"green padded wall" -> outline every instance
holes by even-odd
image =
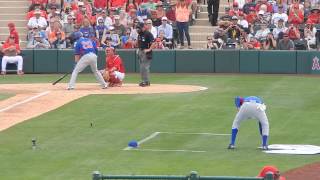
[[[98,58],[97,62],[98,70],[104,69],[105,68],[106,60],[106,55],[105,50],[102,49],[98,51]]]
[[[240,53],[240,73],[259,73],[259,51],[253,51],[247,50],[249,51],[243,50],[241,50]]]
[[[22,50],[21,52],[23,59],[23,71],[26,73],[33,73],[34,71],[34,51],[30,49],[24,49],[26,50]]]
[[[196,50],[176,50],[176,72],[179,73],[190,73],[194,72],[199,73],[207,73],[214,72],[214,51],[210,50],[200,50],[202,51]]]
[[[214,55],[215,57],[215,63],[214,68],[215,66],[215,72],[220,73],[235,73],[239,72],[240,67],[239,66],[239,59],[240,55],[239,50],[217,50]]]
[[[319,70],[312,70],[313,63],[313,59],[316,58],[320,59],[320,52],[318,51],[297,51],[297,73],[300,74],[308,74],[319,73]],[[315,60],[316,62],[316,59]]]
[[[174,73],[175,71],[175,58],[176,54],[175,51],[170,51],[156,50],[153,52],[153,56],[151,68],[151,72],[160,73]]]
[[[117,52],[120,56],[122,59],[125,66],[126,73],[131,72],[136,72],[136,51],[134,50],[126,50],[122,49],[124,50],[117,50]]]
[[[270,51],[260,51],[259,61],[260,61],[259,67],[260,71],[260,73],[296,73],[297,68],[296,63],[296,51],[274,51],[268,50]]]
[[[37,73],[56,73],[58,70],[58,61],[57,63],[58,55],[58,50],[54,49],[50,50],[35,50],[34,53],[34,72]]]
[[[74,51],[70,49],[67,49],[63,50],[59,50],[58,53],[58,73],[64,73],[69,72],[71,73],[74,67],[75,62],[74,61]]]

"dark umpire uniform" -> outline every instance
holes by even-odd
[[[220,0],[207,0],[207,4],[208,4],[207,8],[208,12],[209,20],[210,21],[212,26],[216,26],[217,24],[218,15],[219,11],[219,4]]]
[[[140,65],[141,83],[138,85],[142,87],[149,86],[150,86],[150,80],[149,78],[150,68],[152,57],[152,44],[154,40],[152,33],[146,30],[143,23],[139,23],[137,27],[138,37],[138,56]]]

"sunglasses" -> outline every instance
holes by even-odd
[[[206,40],[213,40],[209,38],[209,39]]]

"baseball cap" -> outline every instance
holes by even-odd
[[[78,1],[78,6],[83,6],[84,4],[84,2]]]
[[[144,27],[144,23],[140,22],[137,24],[137,28],[143,29],[142,28]]]
[[[165,17],[162,17],[162,20],[168,20],[167,17],[163,16]]]
[[[114,19],[117,20],[121,19],[120,18],[120,16],[118,15],[114,15]]]
[[[78,39],[84,36],[83,35],[79,30],[77,33],[76,31],[74,35],[75,39]]]
[[[234,20],[238,20],[238,17],[236,16],[234,16],[230,19]]]
[[[263,9],[262,11],[261,9],[258,13],[259,15],[263,15],[264,13]]]

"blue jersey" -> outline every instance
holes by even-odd
[[[254,96],[250,96],[248,97],[244,97],[244,102],[253,102],[251,101],[261,104],[263,104],[263,100],[261,98]]]
[[[79,55],[82,56],[89,53],[93,53],[97,54],[98,50],[97,51],[97,46],[95,42],[88,38],[81,37],[76,43],[75,46],[75,55]]]

